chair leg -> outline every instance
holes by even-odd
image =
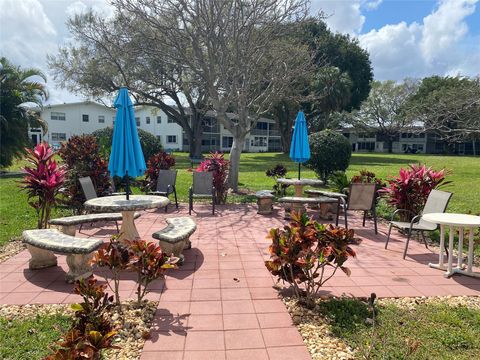
[[[409,231],[405,247],[403,255],[403,259],[405,259],[406,256],[409,243],[412,233],[412,232],[410,229]]]
[[[340,203],[340,199],[338,199],[337,208],[336,221],[336,225],[338,228],[339,220],[341,206]]]
[[[190,216],[193,209],[192,199],[190,196],[189,201],[189,214]]]
[[[212,199],[212,215],[216,214],[215,213],[215,201],[216,203],[215,198],[214,196]]]
[[[79,228],[79,232],[81,232],[83,225],[83,223],[81,223]],[[118,225],[117,228],[118,230]]]
[[[367,211],[364,211],[363,218],[363,222],[362,226],[365,227],[365,224]]]
[[[385,248],[386,250],[390,239],[392,228],[392,223],[390,223],[388,231],[387,238],[385,246]]]
[[[175,187],[174,191],[174,195],[176,207],[177,211],[178,209],[178,203],[176,189]]]
[[[115,221],[116,229],[117,229],[117,233],[119,233],[119,230],[118,221]]]
[[[344,217],[345,225],[345,229],[348,229],[348,224],[347,213],[347,209],[344,209]]]
[[[424,242],[426,248],[428,249],[428,244],[425,236],[424,231],[421,231],[421,235]]]
[[[374,226],[375,234],[378,234],[377,221],[377,219],[376,210],[374,210],[376,209],[372,210],[372,214],[374,219]]]

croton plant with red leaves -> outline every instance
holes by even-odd
[[[291,212],[291,223],[282,229],[276,228],[271,229],[268,236],[272,241],[269,250],[271,255],[270,260],[264,262],[266,267],[272,274],[289,283],[292,287],[296,296],[308,306],[312,305],[315,297],[325,282],[332,278],[339,268],[349,276],[351,272],[348,268],[344,266],[349,257],[355,257],[356,253],[350,246],[354,238],[354,232],[341,227],[336,227],[332,225],[323,225],[310,218],[304,213]]]
[[[168,170],[173,167],[174,167],[176,162],[174,157],[166,152],[161,151],[156,154],[150,157],[147,161],[147,167],[145,179],[143,183],[143,190],[147,192],[150,191],[155,191],[157,185],[159,170]]]
[[[213,185],[215,188],[215,199],[218,204],[223,204],[226,202],[228,187],[227,180],[230,162],[224,158],[224,154],[219,152],[212,152],[200,163],[196,170],[198,172],[213,172]]]
[[[39,229],[47,227],[51,214],[51,210],[57,203],[57,196],[62,185],[65,179],[65,171],[63,167],[59,166],[53,158],[55,153],[52,149],[45,141],[36,145],[34,149],[26,149],[27,155],[26,159],[30,165],[23,168],[25,176],[21,183],[21,188],[27,192],[28,199],[28,203],[36,210],[38,219],[37,226]]]
[[[398,176],[392,178],[388,180],[388,185],[379,191],[386,199],[388,203],[397,209],[404,209],[409,211],[409,213],[402,213],[402,220],[409,221],[413,215],[410,214],[420,214],[431,191],[442,186],[449,184],[451,182],[446,180],[446,176],[449,172],[444,169],[436,171],[431,168],[424,165],[412,164],[407,169],[401,168]]]

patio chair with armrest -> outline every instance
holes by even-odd
[[[351,183],[349,189],[349,193],[348,198],[344,206],[345,208],[344,210],[345,226],[348,230],[348,217],[347,213],[349,210],[364,211],[363,220],[363,225],[365,227],[366,215],[369,210],[372,213],[374,221],[374,226],[375,234],[378,234],[377,227],[377,219],[375,206],[376,198],[377,188],[376,184],[366,183]]]
[[[412,211],[404,209],[398,209],[393,213],[388,232],[387,239],[385,246],[386,250],[387,248],[391,233],[392,227],[404,230],[408,230],[407,239],[403,255],[403,259],[405,259],[410,239],[414,230],[420,232],[426,248],[428,247],[424,232],[427,231],[433,231],[437,229],[437,224],[426,221],[422,219],[422,214],[435,213],[444,213],[453,194],[452,193],[439,190],[432,190],[429,195],[423,210],[421,214],[414,214]],[[402,212],[408,213],[412,216],[412,220],[410,222],[394,221],[395,215]]]
[[[215,188],[213,185],[213,172],[193,172],[193,184],[189,191],[189,214],[191,215],[193,208],[193,198],[212,198],[212,216],[215,212],[215,201],[216,203],[215,194]]]
[[[174,194],[176,208],[178,209],[178,203],[176,190],[176,186],[177,170],[168,170],[160,169],[158,175],[157,183],[155,191],[149,192],[150,195],[157,195],[164,196],[168,198],[170,194]],[[165,212],[167,212],[168,204],[165,208]]]

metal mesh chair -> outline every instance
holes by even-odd
[[[389,227],[385,249],[387,248],[391,233],[392,227],[395,227],[404,230],[408,230],[408,234],[403,256],[405,260],[410,239],[413,231],[420,231],[421,235],[427,249],[428,245],[425,236],[424,231],[433,231],[437,229],[437,224],[426,221],[422,219],[422,214],[435,213],[444,213],[452,196],[452,193],[438,190],[432,190],[428,197],[422,213],[418,215],[406,209],[398,209],[393,213]],[[394,216],[401,212],[409,213],[413,217],[410,222],[394,221]]]
[[[212,198],[212,214],[216,213],[215,212],[215,189],[213,185],[213,172],[193,172],[193,183],[189,190],[189,212],[190,216],[193,209],[193,198]]]
[[[159,170],[157,182],[156,190],[148,193],[152,195],[157,195],[169,197],[169,195],[173,193],[174,195],[176,207],[178,210],[178,203],[176,190],[176,186],[177,170]],[[165,212],[167,211],[168,205],[165,208]]]
[[[89,177],[85,177],[79,178],[79,181],[82,188],[82,190],[87,201],[91,199],[96,198],[98,197],[92,181],[90,177],[88,176]]]
[[[377,219],[375,207],[376,194],[377,190],[376,184],[364,183],[351,183],[349,189],[349,195],[344,210],[345,226],[348,230],[348,216],[347,212],[351,210],[362,211],[364,212],[363,221],[363,226],[365,226],[366,217],[368,210],[372,213],[374,221],[374,226],[375,234],[378,234],[377,227]]]

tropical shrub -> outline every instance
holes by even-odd
[[[215,187],[216,197],[216,202],[219,204],[223,204],[226,202],[228,187],[227,180],[230,162],[224,158],[224,154],[219,152],[213,152],[208,155],[205,158],[199,165],[196,170],[198,172],[213,172],[213,186]]]
[[[388,185],[378,191],[386,198],[387,203],[398,209],[408,210],[409,213],[401,213],[402,220],[408,221],[412,218],[412,214],[419,214],[422,210],[431,191],[442,186],[449,184],[451,182],[446,180],[447,171],[444,169],[436,171],[431,168],[424,165],[411,164],[407,169],[401,168],[398,176],[387,180]]]
[[[353,241],[354,231],[331,225],[323,225],[310,218],[304,213],[303,214],[292,212],[291,223],[281,228],[270,229],[268,237],[273,241],[269,247],[270,255],[270,260],[265,261],[266,268],[275,276],[291,285],[297,298],[308,306],[312,305],[315,297],[325,282],[332,278],[339,268],[349,276],[351,271],[343,265],[351,256],[356,257],[355,251],[348,245]],[[325,271],[328,268],[332,269],[326,275]]]
[[[81,135],[79,136],[73,136],[66,142],[62,144],[59,153],[65,164],[67,169],[67,174],[65,184],[65,191],[66,203],[78,212],[82,209],[85,198],[79,182],[79,178],[89,176],[91,178],[96,191],[99,196],[107,195],[110,190],[110,179],[108,173],[108,162],[100,156],[100,151],[95,139],[92,135]]]
[[[386,184],[380,179],[376,177],[376,174],[365,169],[360,170],[360,171],[358,175],[354,175],[351,179],[352,184],[353,183],[375,183],[380,189],[380,187],[384,187]]]
[[[176,264],[179,259],[174,257],[170,257],[163,253],[159,246],[152,242],[147,242],[143,240],[135,240],[131,241],[125,241],[132,253],[132,259],[130,268],[136,271],[137,275],[137,288],[136,292],[137,296],[137,306],[141,306],[143,298],[147,294],[149,284],[156,279],[164,277],[166,270],[172,268],[176,268]]]
[[[154,155],[162,150],[162,146],[160,140],[154,135],[149,132],[139,128],[137,128],[138,135],[144,156],[145,159],[148,159]],[[104,154],[104,157],[108,159],[110,152],[113,136],[113,127],[107,127],[95,131],[90,135],[94,136],[100,148],[100,152]]]
[[[72,304],[72,308],[75,312],[75,319],[73,325],[63,337],[63,340],[54,345],[56,348],[53,353],[45,358],[45,360],[79,360],[88,359],[97,360],[101,358],[101,350],[111,348],[119,348],[112,345],[113,338],[116,334],[107,316],[107,311],[111,308],[112,304],[113,296],[109,296],[105,291],[106,285],[97,284],[97,280],[91,277],[85,281],[82,279],[76,283],[74,291],[83,298],[83,302],[78,304]]]
[[[275,182],[275,185],[273,185],[273,189],[276,194],[279,195],[285,193],[285,191],[288,187],[290,185],[282,184],[278,184],[276,181],[278,178],[282,178],[285,177],[288,171],[286,167],[281,164],[277,164],[276,166],[266,171],[266,176],[272,178]]]
[[[104,243],[95,253],[92,262],[100,267],[106,267],[110,269],[112,274],[114,287],[112,287],[108,279],[105,279],[108,285],[115,295],[115,301],[120,313],[121,311],[121,305],[119,292],[120,276],[121,272],[126,270],[130,267],[133,255],[132,251],[125,244],[118,241],[117,236],[113,236],[108,243]]]
[[[48,222],[50,218],[52,208],[57,204],[59,191],[65,180],[65,171],[63,167],[59,167],[53,158],[55,153],[47,143],[43,142],[35,146],[34,150],[28,149],[24,149],[27,153],[27,160],[31,166],[24,166],[25,177],[21,182],[21,188],[27,192],[28,202],[36,211],[37,215],[37,225],[38,229],[47,228]]]
[[[340,170],[339,170],[332,172],[328,179],[331,188],[335,191],[341,193],[343,192],[345,188],[348,188],[350,184],[350,180],[345,172]]]
[[[309,138],[311,157],[307,164],[312,169],[313,169],[319,178],[326,182],[331,173],[337,170],[345,171],[349,165],[352,150],[351,145],[347,138],[340,133],[332,130],[325,130],[311,134]]]
[[[149,191],[153,191],[156,189],[158,177],[159,170],[168,170],[173,167],[174,167],[176,162],[174,157],[166,152],[160,151],[154,155],[149,158],[147,162],[147,167],[145,179],[143,185],[143,190],[147,192]]]

